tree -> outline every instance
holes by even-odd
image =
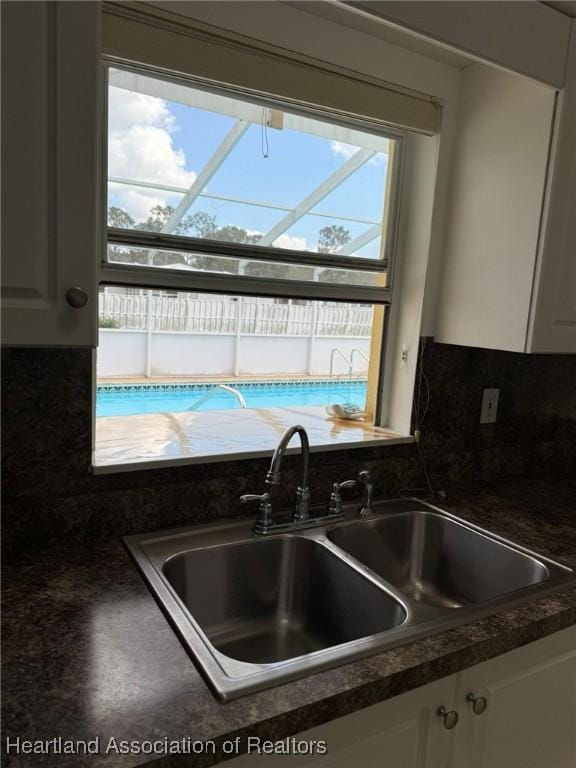
[[[215,240],[238,243],[254,244],[258,242],[262,237],[261,233],[250,233],[244,228],[238,227],[234,225],[228,225],[221,227],[216,224],[215,216],[201,211],[186,218],[184,222],[187,230],[194,230],[199,237]]]
[[[160,205],[156,205],[151,209],[147,219],[136,226],[136,229],[155,232],[160,232],[163,228],[174,211],[173,207],[168,205],[164,206]],[[178,232],[178,225],[173,231]]]
[[[314,268],[301,265],[294,265],[278,263],[272,263],[264,261],[253,261],[246,264],[245,275],[264,278],[289,279],[303,281],[314,279]]]
[[[146,221],[137,223],[131,215],[123,209],[112,205],[108,210],[108,226],[126,229],[150,231],[160,231],[167,221],[173,210],[171,206],[155,206],[151,211]],[[146,265],[151,251],[144,248],[136,248],[132,246],[108,245],[110,259],[115,262]],[[184,255],[172,252],[155,251],[154,264],[158,266],[164,266],[176,263],[188,265],[189,261]]]
[[[234,225],[219,226],[214,215],[201,211],[182,218],[171,231],[175,234],[196,236],[200,238],[233,243],[257,244],[263,235]],[[204,271],[221,272],[237,275],[240,271],[240,264],[236,258],[166,251],[154,251],[154,262],[156,266],[184,265]],[[151,210],[146,220],[137,223],[129,213],[118,207],[113,206],[108,209],[108,222],[109,226],[152,232],[161,232],[175,210],[169,205],[156,205]],[[262,261],[250,261],[245,264],[244,274],[257,277],[272,277],[299,280],[313,279],[313,268],[303,265],[273,264]],[[321,228],[318,235],[318,253],[335,253],[351,239],[349,231],[338,224]],[[112,245],[108,247],[114,261],[127,263],[146,264],[151,251],[147,249]],[[321,279],[342,283],[349,282],[349,273],[339,270],[323,270],[319,275]],[[371,282],[372,276],[366,275],[366,283]]]
[[[335,253],[343,246],[351,240],[349,230],[339,225],[331,225],[321,229],[319,233],[318,242],[318,252],[323,253]]]
[[[117,263],[145,263],[145,251],[141,249],[135,249],[127,246],[109,245],[108,250],[109,259]],[[136,223],[132,216],[122,209],[112,205],[108,210],[108,226],[112,227],[130,229],[136,228]]]
[[[318,241],[318,252],[323,253],[337,253],[340,248],[350,242],[351,237],[348,229],[338,225],[331,225],[320,230]],[[319,280],[331,283],[365,285],[371,286],[375,285],[373,273],[364,273],[352,272],[348,270],[336,269],[324,269],[319,274]]]
[[[187,217],[191,229],[196,230],[197,235],[204,238],[214,239],[218,228],[217,227],[215,217],[205,212],[200,211],[191,216]]]
[[[352,285],[357,285],[376,286],[374,277],[375,273],[369,272],[353,272],[348,270],[338,269],[323,269],[319,275],[319,281],[324,282]]]
[[[135,228],[135,221],[127,212],[120,208],[113,206],[108,209],[108,226],[119,228]]]

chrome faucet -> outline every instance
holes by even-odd
[[[245,494],[239,498],[242,503],[259,502],[259,513],[253,529],[256,534],[265,535],[271,533],[277,533],[324,524],[343,518],[340,498],[332,495],[328,509],[317,508],[312,515],[310,509],[310,492],[308,486],[309,442],[306,430],[300,425],[295,425],[287,430],[282,436],[278,445],[274,452],[266,479],[266,491],[262,494]],[[287,515],[278,514],[277,508],[278,491],[281,481],[281,473],[283,458],[292,439],[296,434],[299,438],[301,445],[300,472],[299,482],[297,488],[295,505],[292,511]],[[345,483],[340,486],[347,488],[349,484]]]
[[[262,535],[284,532],[296,529],[331,523],[344,517],[340,490],[363,486],[363,500],[359,515],[366,517],[372,513],[374,485],[367,470],[361,471],[356,479],[333,484],[328,508],[321,508],[311,515],[310,510],[310,492],[308,487],[309,441],[306,431],[301,425],[295,425],[287,430],[282,436],[274,452],[266,478],[266,491],[261,494],[245,494],[240,497],[241,503],[259,502],[259,512],[253,529],[254,533]],[[292,439],[297,434],[301,445],[300,476],[297,488],[295,506],[289,515],[279,515],[277,510],[278,492],[281,481],[282,462]]]

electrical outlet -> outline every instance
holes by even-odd
[[[483,392],[482,404],[480,418],[480,423],[495,423],[497,420],[497,414],[500,390],[497,388],[485,388]]]

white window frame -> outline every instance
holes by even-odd
[[[246,277],[240,292],[238,275],[228,277],[232,282],[227,289],[222,284],[227,277],[134,265],[111,265],[106,262],[107,242],[103,244],[100,284],[162,289],[191,290],[197,292],[234,293],[257,296],[282,296],[387,304],[380,354],[374,424],[392,432],[391,436],[376,438],[357,447],[413,442],[411,419],[417,346],[421,325],[427,278],[438,146],[438,137],[385,127],[380,131],[375,130],[373,121],[366,125],[357,119],[334,119],[333,114],[304,107],[302,113],[392,139],[396,142],[396,164],[394,168],[394,189],[390,196],[386,236],[390,241],[387,246],[387,288],[355,286],[353,295],[349,287],[336,285],[329,288],[329,295],[322,295],[319,284]],[[95,473],[102,473],[235,459],[233,455],[215,455],[157,460],[135,464],[94,467]],[[195,78],[167,75],[160,71],[127,64],[104,56],[104,73],[111,67],[134,70],[198,87]],[[218,242],[225,255],[231,255],[231,248],[237,247],[251,260],[257,260],[252,253],[245,253],[244,246]],[[140,233],[156,248],[166,248],[166,240],[158,242],[156,233]],[[353,444],[321,445],[315,450],[349,449]],[[113,233],[118,242],[131,242],[129,233],[123,230]],[[300,255],[288,250],[285,263],[302,262]],[[172,248],[185,251],[185,238],[177,236]],[[261,100],[268,106],[282,106],[279,102],[266,97]],[[107,127],[107,88],[103,88],[104,112]],[[270,261],[278,261],[279,248],[271,248]],[[107,179],[107,156],[103,151],[103,178]],[[332,259],[332,255],[310,253],[311,258]],[[102,210],[105,232],[107,207],[104,203]],[[346,266],[358,268],[358,259]],[[378,291],[378,297],[367,297],[371,291]],[[200,240],[202,251],[206,252],[205,241]],[[340,298],[332,299],[334,287]],[[290,103],[287,110],[295,112],[294,104]],[[107,195],[107,184],[103,189],[104,201]],[[197,247],[197,239],[191,237],[192,245]],[[254,94],[249,94],[249,100],[255,102]],[[241,453],[242,459],[251,454]]]
[[[387,222],[383,222],[385,243],[383,259],[366,259],[305,251],[297,251],[267,246],[238,244],[163,233],[119,229],[107,227],[107,183],[102,185],[102,227],[107,234],[103,242],[99,284],[161,290],[174,290],[237,295],[336,301],[392,306],[394,302],[395,275],[397,271],[398,232],[401,207],[407,137],[406,132],[383,125],[376,128],[374,121],[335,115],[322,109],[243,92],[240,88],[218,87],[188,75],[178,76],[156,69],[119,62],[105,55],[102,68],[104,125],[102,159],[102,179],[107,180],[108,73],[111,68],[142,75],[155,76],[166,81],[245,100],[266,108],[285,110],[297,115],[321,119],[332,124],[363,131],[394,142],[393,160],[387,172],[391,175]],[[387,273],[386,287],[324,283],[196,272],[108,262],[108,244],[127,245],[158,250],[186,251],[268,262],[382,273]],[[379,369],[374,422],[375,426],[386,426],[387,398],[384,389],[387,383],[387,346],[391,309],[386,312],[379,356]]]

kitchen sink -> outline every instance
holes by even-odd
[[[255,536],[249,519],[126,537],[126,544],[158,603],[216,695],[228,699],[294,679],[424,637],[526,601],[576,581],[573,570],[419,500],[375,503],[373,516],[359,520],[356,507],[345,509],[346,521],[264,536]]]
[[[185,552],[169,559],[163,567],[164,575],[215,649],[229,657],[248,663],[267,664],[282,661],[386,631],[401,624],[407,615],[400,603],[319,543],[299,536],[281,536],[273,538]]]
[[[549,578],[549,571],[545,564],[481,532],[433,511],[416,510],[404,512],[386,517],[345,524],[329,532],[328,539],[417,602],[444,608],[460,608],[472,604],[483,603],[524,588],[544,582]]]

